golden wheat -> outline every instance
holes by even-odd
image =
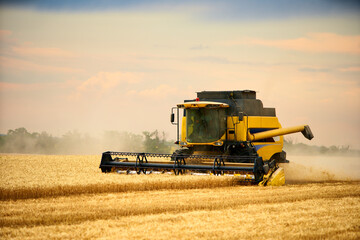
[[[4,238],[16,236],[37,238],[37,234],[45,238],[45,234],[51,234],[56,228],[66,229],[67,234],[73,234],[77,238],[83,237],[106,236],[110,238],[126,237],[139,238],[169,238],[172,230],[167,228],[167,224],[174,225],[174,229],[183,229],[182,234],[188,239],[192,238],[192,231],[206,238],[213,236],[227,238],[233,236],[239,238],[243,234],[250,237],[257,238],[263,236],[276,237],[273,231],[294,237],[298,236],[319,237],[340,236],[348,231],[355,236],[360,237],[359,223],[360,219],[360,188],[358,183],[342,183],[332,184],[328,183],[265,188],[253,187],[236,187],[209,189],[148,191],[144,192],[132,192],[111,194],[81,195],[68,197],[33,199],[1,202],[1,220],[2,234]],[[257,227],[258,232],[247,232],[243,229],[250,230]],[[316,232],[319,225],[324,227],[323,232]],[[150,231],[153,227],[155,232],[144,235],[145,231]],[[116,229],[112,229],[111,225],[123,225]],[[167,215],[170,219],[162,221]],[[194,217],[188,219],[183,216]],[[91,230],[91,234],[84,232]],[[300,229],[305,232],[301,234]]]
[[[2,176],[0,183],[0,200],[20,199],[63,196],[82,194],[107,193],[115,192],[142,191],[165,189],[187,189],[223,187],[228,186],[233,186],[237,184],[236,179],[229,177],[205,176],[194,176],[188,175],[180,177],[165,174],[159,175],[155,174],[151,175],[120,175],[115,173],[109,174],[103,174],[99,168],[100,156],[57,156],[35,155],[0,155],[0,169]]]
[[[138,192],[133,192],[114,194],[81,195],[69,197],[50,198],[22,200],[11,202],[0,202],[1,212],[7,212],[0,220],[0,226],[17,226],[50,225],[56,223],[67,223],[71,224],[88,220],[106,219],[118,216],[123,216],[149,214],[183,211],[189,211],[205,209],[212,210],[228,208],[250,204],[255,204],[293,202],[319,198],[329,198],[360,197],[360,189],[358,184],[342,183],[337,184],[319,185],[288,186],[280,188],[270,187],[266,188],[250,187],[236,187],[212,189],[184,190],[173,190]]]
[[[333,238],[360,239],[360,182],[329,182],[295,185],[287,185],[280,187],[235,186],[237,181],[230,177],[202,176],[136,175],[103,174],[98,167],[101,156],[56,156],[34,155],[0,155],[0,168],[1,172],[0,189],[0,238],[5,239],[98,239],[126,239],[130,238],[143,239],[228,239],[251,238],[262,239]]]

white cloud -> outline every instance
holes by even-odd
[[[12,51],[17,54],[23,56],[30,56],[35,57],[33,56],[48,57],[56,57],[73,58],[77,55],[73,53],[59,48],[46,48],[42,47],[22,46],[14,46],[13,48],[12,46]]]
[[[78,90],[83,91],[99,91],[103,92],[110,89],[118,86],[122,83],[130,84],[137,83],[140,81],[140,76],[137,74],[126,72],[100,72],[95,76],[91,77],[85,81],[79,86],[78,85]]]
[[[136,90],[132,90],[127,93],[129,95],[136,95],[142,97],[153,99],[160,99],[165,98],[169,96],[177,93],[177,89],[176,88],[166,84],[162,84],[153,88],[138,91]]]
[[[360,35],[352,36],[340,35],[333,33],[309,33],[304,36],[299,38],[289,39],[272,40],[268,39],[250,38],[246,38],[240,41],[230,41],[225,44],[229,45],[258,45],[298,51],[313,52],[345,53],[348,54],[360,54]]]
[[[31,60],[30,61],[26,60],[23,60],[10,57],[6,57],[0,56],[0,68],[1,68],[18,72],[28,72],[45,73],[66,74],[83,73],[85,69],[69,67],[64,67],[37,63]]]

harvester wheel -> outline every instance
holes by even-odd
[[[181,157],[185,158],[190,155],[192,154],[192,150],[184,148],[180,149],[178,149],[174,151],[171,157],[171,161],[175,161],[175,160],[177,156],[181,156]]]
[[[141,169],[141,164],[145,163],[143,162],[148,163],[146,156],[144,153],[140,153],[142,154],[138,154],[136,158],[136,165],[135,169],[137,173],[137,174],[141,174],[142,171],[145,175],[146,173],[146,169],[142,168]],[[140,166],[139,170],[137,170],[137,166]]]
[[[185,169],[180,169],[181,164],[182,165],[185,165],[186,163],[184,159],[175,159],[174,166],[174,174],[177,175],[182,174],[180,175],[185,174]]]
[[[217,169],[223,165],[224,167],[225,165],[225,163],[223,159],[221,158],[217,159],[219,158],[215,158],[213,168],[213,174],[216,175],[224,175],[224,171],[215,170]]]

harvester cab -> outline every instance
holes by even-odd
[[[284,171],[278,163],[287,163],[286,154],[283,150],[283,135],[300,132],[308,139],[312,139],[313,135],[308,125],[302,125],[294,127],[282,128],[276,116],[274,108],[264,108],[261,100],[256,99],[256,91],[247,90],[242,91],[203,91],[197,93],[197,98],[193,100],[187,100],[171,109],[171,121],[177,128],[177,143],[180,148],[171,154],[104,152],[100,166],[103,172],[115,171],[128,173],[132,172],[141,173],[172,171],[176,174],[184,174],[184,172],[219,175],[224,174],[236,176],[242,181],[262,185],[283,185],[285,181]],[[150,158],[155,159],[150,162]]]

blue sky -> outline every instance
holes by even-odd
[[[3,6],[25,7],[37,9],[45,11],[96,11],[119,10],[144,9],[154,10],[155,9],[165,9],[197,6],[201,8],[205,16],[224,19],[254,19],[252,20],[271,18],[283,18],[305,16],[316,16],[346,14],[358,14],[360,9],[360,1],[348,0],[339,1],[333,0],[306,0],[302,1],[270,0],[266,1],[260,0],[232,0],[216,1],[212,0],[204,1],[196,1],[186,0],[182,1],[168,0],[155,0],[151,1],[145,0],[134,0],[126,1],[106,0],[102,1],[90,0],[77,1],[67,0],[62,1],[52,0],[35,0],[31,1],[5,0],[1,0],[0,3]]]

